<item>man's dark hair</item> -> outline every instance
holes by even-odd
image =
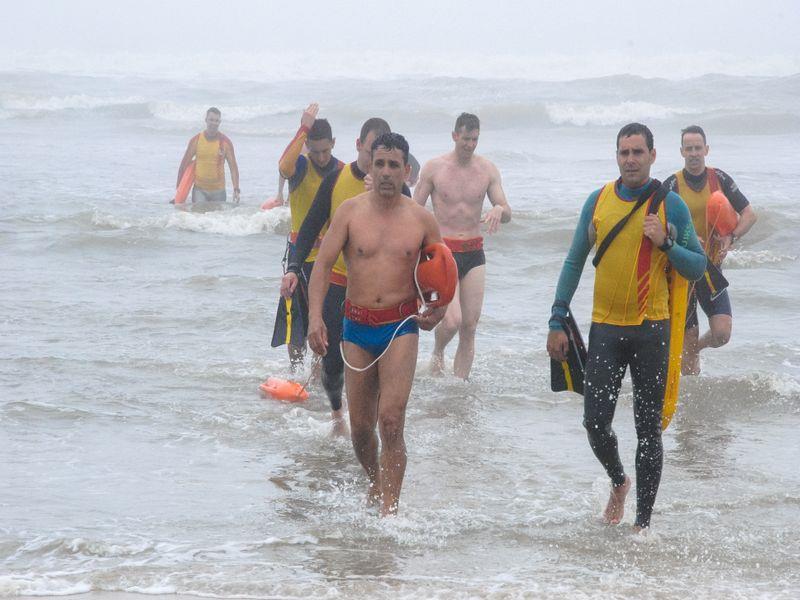
[[[361,129],[359,139],[363,144],[370,132],[375,132],[377,136],[381,136],[383,134],[391,132],[391,128],[385,120],[377,117],[373,117],[364,122]]]
[[[630,137],[634,135],[642,135],[645,139],[648,150],[653,150],[654,146],[654,139],[651,130],[643,124],[634,122],[635,123],[630,123],[622,127],[617,135],[616,144],[617,149],[619,149],[619,145],[620,139]]]
[[[408,165],[409,151],[409,145],[404,136],[398,133],[388,132],[378,136],[373,143],[371,149],[374,152],[377,148],[382,148],[388,151],[398,149],[402,151],[404,165]]]
[[[221,117],[221,112],[218,108],[211,106],[213,107],[208,108],[207,113],[206,111],[206,115],[207,117],[209,113],[214,113]]]
[[[467,131],[480,130],[480,123],[479,119],[476,115],[464,112],[460,114],[455,123],[454,132],[459,132],[462,126]]]
[[[307,136],[309,140],[333,140],[332,129],[327,119],[324,119],[316,119],[310,129]]]
[[[699,134],[702,136],[704,145],[708,144],[707,143],[706,136],[704,130],[699,126],[695,125],[691,125],[681,130],[681,145],[683,142],[684,137],[686,133],[693,134]]]

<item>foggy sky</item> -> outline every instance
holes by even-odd
[[[682,52],[718,52],[748,58],[773,55],[800,56],[800,2],[793,0],[750,0],[578,1],[442,0],[357,0],[212,1],[128,0],[32,0],[27,2],[2,0],[4,26],[0,41],[0,51],[23,52],[67,51],[95,53],[136,52],[273,52],[277,51],[320,52],[325,50],[355,52],[377,50],[420,53],[551,54],[572,55],[602,51],[627,52],[636,55]]]

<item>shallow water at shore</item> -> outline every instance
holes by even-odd
[[[0,167],[0,185],[8,201],[0,218],[2,269],[0,336],[0,596],[88,594],[99,600],[149,596],[392,598],[676,598],[680,597],[795,598],[800,592],[800,484],[797,435],[800,419],[800,318],[796,309],[800,248],[793,233],[800,223],[793,196],[800,183],[795,161],[800,149],[795,78],[765,78],[771,102],[760,102],[752,78],[703,78],[686,83],[701,96],[712,82],[726,87],[726,104],[709,110],[680,95],[678,82],[654,80],[661,108],[646,97],[625,105],[642,79],[618,77],[619,98],[609,96],[609,80],[551,83],[438,79],[403,81],[404,95],[420,99],[399,111],[396,91],[365,80],[325,82],[339,158],[351,160],[359,122],[372,114],[386,114],[421,161],[448,150],[452,117],[471,106],[485,119],[478,150],[499,164],[515,219],[487,242],[487,294],[472,382],[427,375],[432,336],[424,333],[407,422],[409,461],[399,517],[381,520],[362,505],[366,483],[347,440],[332,439],[323,392],[315,382],[307,405],[287,405],[259,398],[257,385],[269,375],[288,376],[285,350],[269,348],[288,218],[286,208],[261,213],[257,206],[275,190],[275,165],[314,86],[300,81],[269,88],[272,109],[266,110],[263,86],[223,100],[223,129],[235,142],[242,173],[243,204],[227,211],[184,212],[167,205],[181,154],[209,97],[186,82],[171,87],[170,111],[163,112],[164,82],[38,74],[14,74],[14,89],[0,88],[0,147],[7,159]],[[649,537],[632,536],[633,494],[622,527],[606,528],[598,520],[609,489],[582,430],[580,396],[551,393],[544,343],[549,305],[579,209],[588,193],[616,175],[612,143],[620,117],[651,121],[659,154],[653,173],[662,179],[680,167],[677,130],[693,119],[709,121],[711,163],[731,174],[756,207],[761,220],[727,261],[735,318],[732,343],[703,355],[703,375],[685,380],[677,416],[665,436],[665,470]],[[625,385],[615,420],[624,464],[632,473],[635,442],[629,384]],[[587,332],[593,275],[588,267],[573,306]],[[129,103],[96,101],[99,90],[109,90]],[[58,98],[39,92],[43,82],[59,86]]]

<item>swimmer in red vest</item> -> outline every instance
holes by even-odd
[[[425,310],[421,316],[417,314],[418,284],[414,277],[422,248],[442,240],[434,216],[402,193],[404,180],[409,174],[408,145],[402,135],[385,132],[373,142],[370,171],[374,184],[373,189],[344,201],[335,213],[319,250],[309,286],[309,318],[308,341],[311,348],[320,355],[339,350],[329,347],[328,333],[323,317],[323,307],[330,280],[328,275],[342,252],[348,275],[342,337],[343,358],[347,361],[345,380],[349,409],[351,436],[355,452],[369,479],[368,503],[379,506],[381,515],[396,514],[407,460],[404,438],[405,413],[415,371],[418,346],[418,329],[431,330],[444,316],[446,305]],[[451,292],[455,287],[455,269],[453,264]]]
[[[464,379],[469,377],[474,357],[475,334],[483,303],[485,279],[485,258],[481,233],[481,223],[485,223],[489,234],[496,233],[500,224],[510,222],[511,212],[502,186],[500,172],[493,163],[475,153],[480,131],[480,123],[477,116],[462,112],[456,121],[452,136],[455,146],[453,151],[429,161],[424,165],[414,192],[414,200],[423,206],[431,196],[435,216],[441,228],[445,243],[452,250],[458,266],[459,286],[455,299],[449,306],[445,317],[435,331],[435,343],[431,364],[432,373],[442,373],[444,366],[444,349],[456,334],[460,335],[454,362],[454,375]],[[486,195],[493,206],[482,218],[483,202]]]
[[[706,157],[709,151],[705,133],[701,127],[694,125],[682,130],[680,152],[685,161],[685,168],[671,176],[664,182],[667,188],[679,194],[690,209],[695,230],[701,239],[708,257],[716,266],[720,267],[729,249],[752,228],[758,218],[749,202],[729,175],[720,169],[706,166]],[[717,294],[713,293],[705,279],[699,279],[692,289],[687,317],[682,364],[682,375],[697,375],[700,371],[699,352],[707,347],[717,348],[729,343],[732,327],[732,310],[727,288]],[[714,232],[714,223],[708,223],[706,218],[707,206],[711,193],[721,190],[739,216],[738,223],[729,235],[721,236]],[[708,319],[709,329],[703,336],[699,337],[698,302]]]

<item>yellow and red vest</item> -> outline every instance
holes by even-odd
[[[342,203],[351,198],[365,192],[365,188],[364,179],[356,176],[353,172],[353,164],[347,164],[340,172],[336,182],[332,191],[330,214],[329,219],[332,220],[335,213],[338,208]],[[332,270],[335,273],[346,276],[347,271],[342,252],[340,253]],[[327,224],[322,233],[327,232]]]
[[[291,218],[291,224],[290,241],[294,242],[315,198],[322,181],[331,171],[321,174],[306,154],[305,172],[301,181],[289,194],[289,202]],[[321,235],[311,250],[305,262],[314,262],[318,253]],[[341,162],[337,161],[339,167],[344,167]]]
[[[225,180],[224,165],[227,148],[231,141],[220,132],[213,141],[206,138],[205,131],[196,136],[196,162],[195,185],[204,191],[219,191],[225,189]]]
[[[611,244],[596,269],[592,318],[593,322],[624,326],[639,325],[645,320],[661,320],[669,318],[669,292],[666,271],[668,261],[665,253],[655,248],[650,240],[643,235],[643,223],[652,199],[652,195],[633,215]],[[592,223],[597,234],[596,247],[600,245],[613,227],[631,211],[632,203],[619,197],[614,181],[603,186],[595,204]],[[665,202],[661,202],[656,213],[666,228]]]
[[[696,191],[690,187],[682,170],[675,174],[677,186],[675,190],[681,197],[689,208],[695,230],[698,236],[702,238],[704,243],[704,249],[713,263],[719,265],[719,244],[712,241],[707,221],[707,204],[712,193],[720,189],[720,184],[716,171],[712,168],[706,168],[707,175],[705,184],[700,191]]]

